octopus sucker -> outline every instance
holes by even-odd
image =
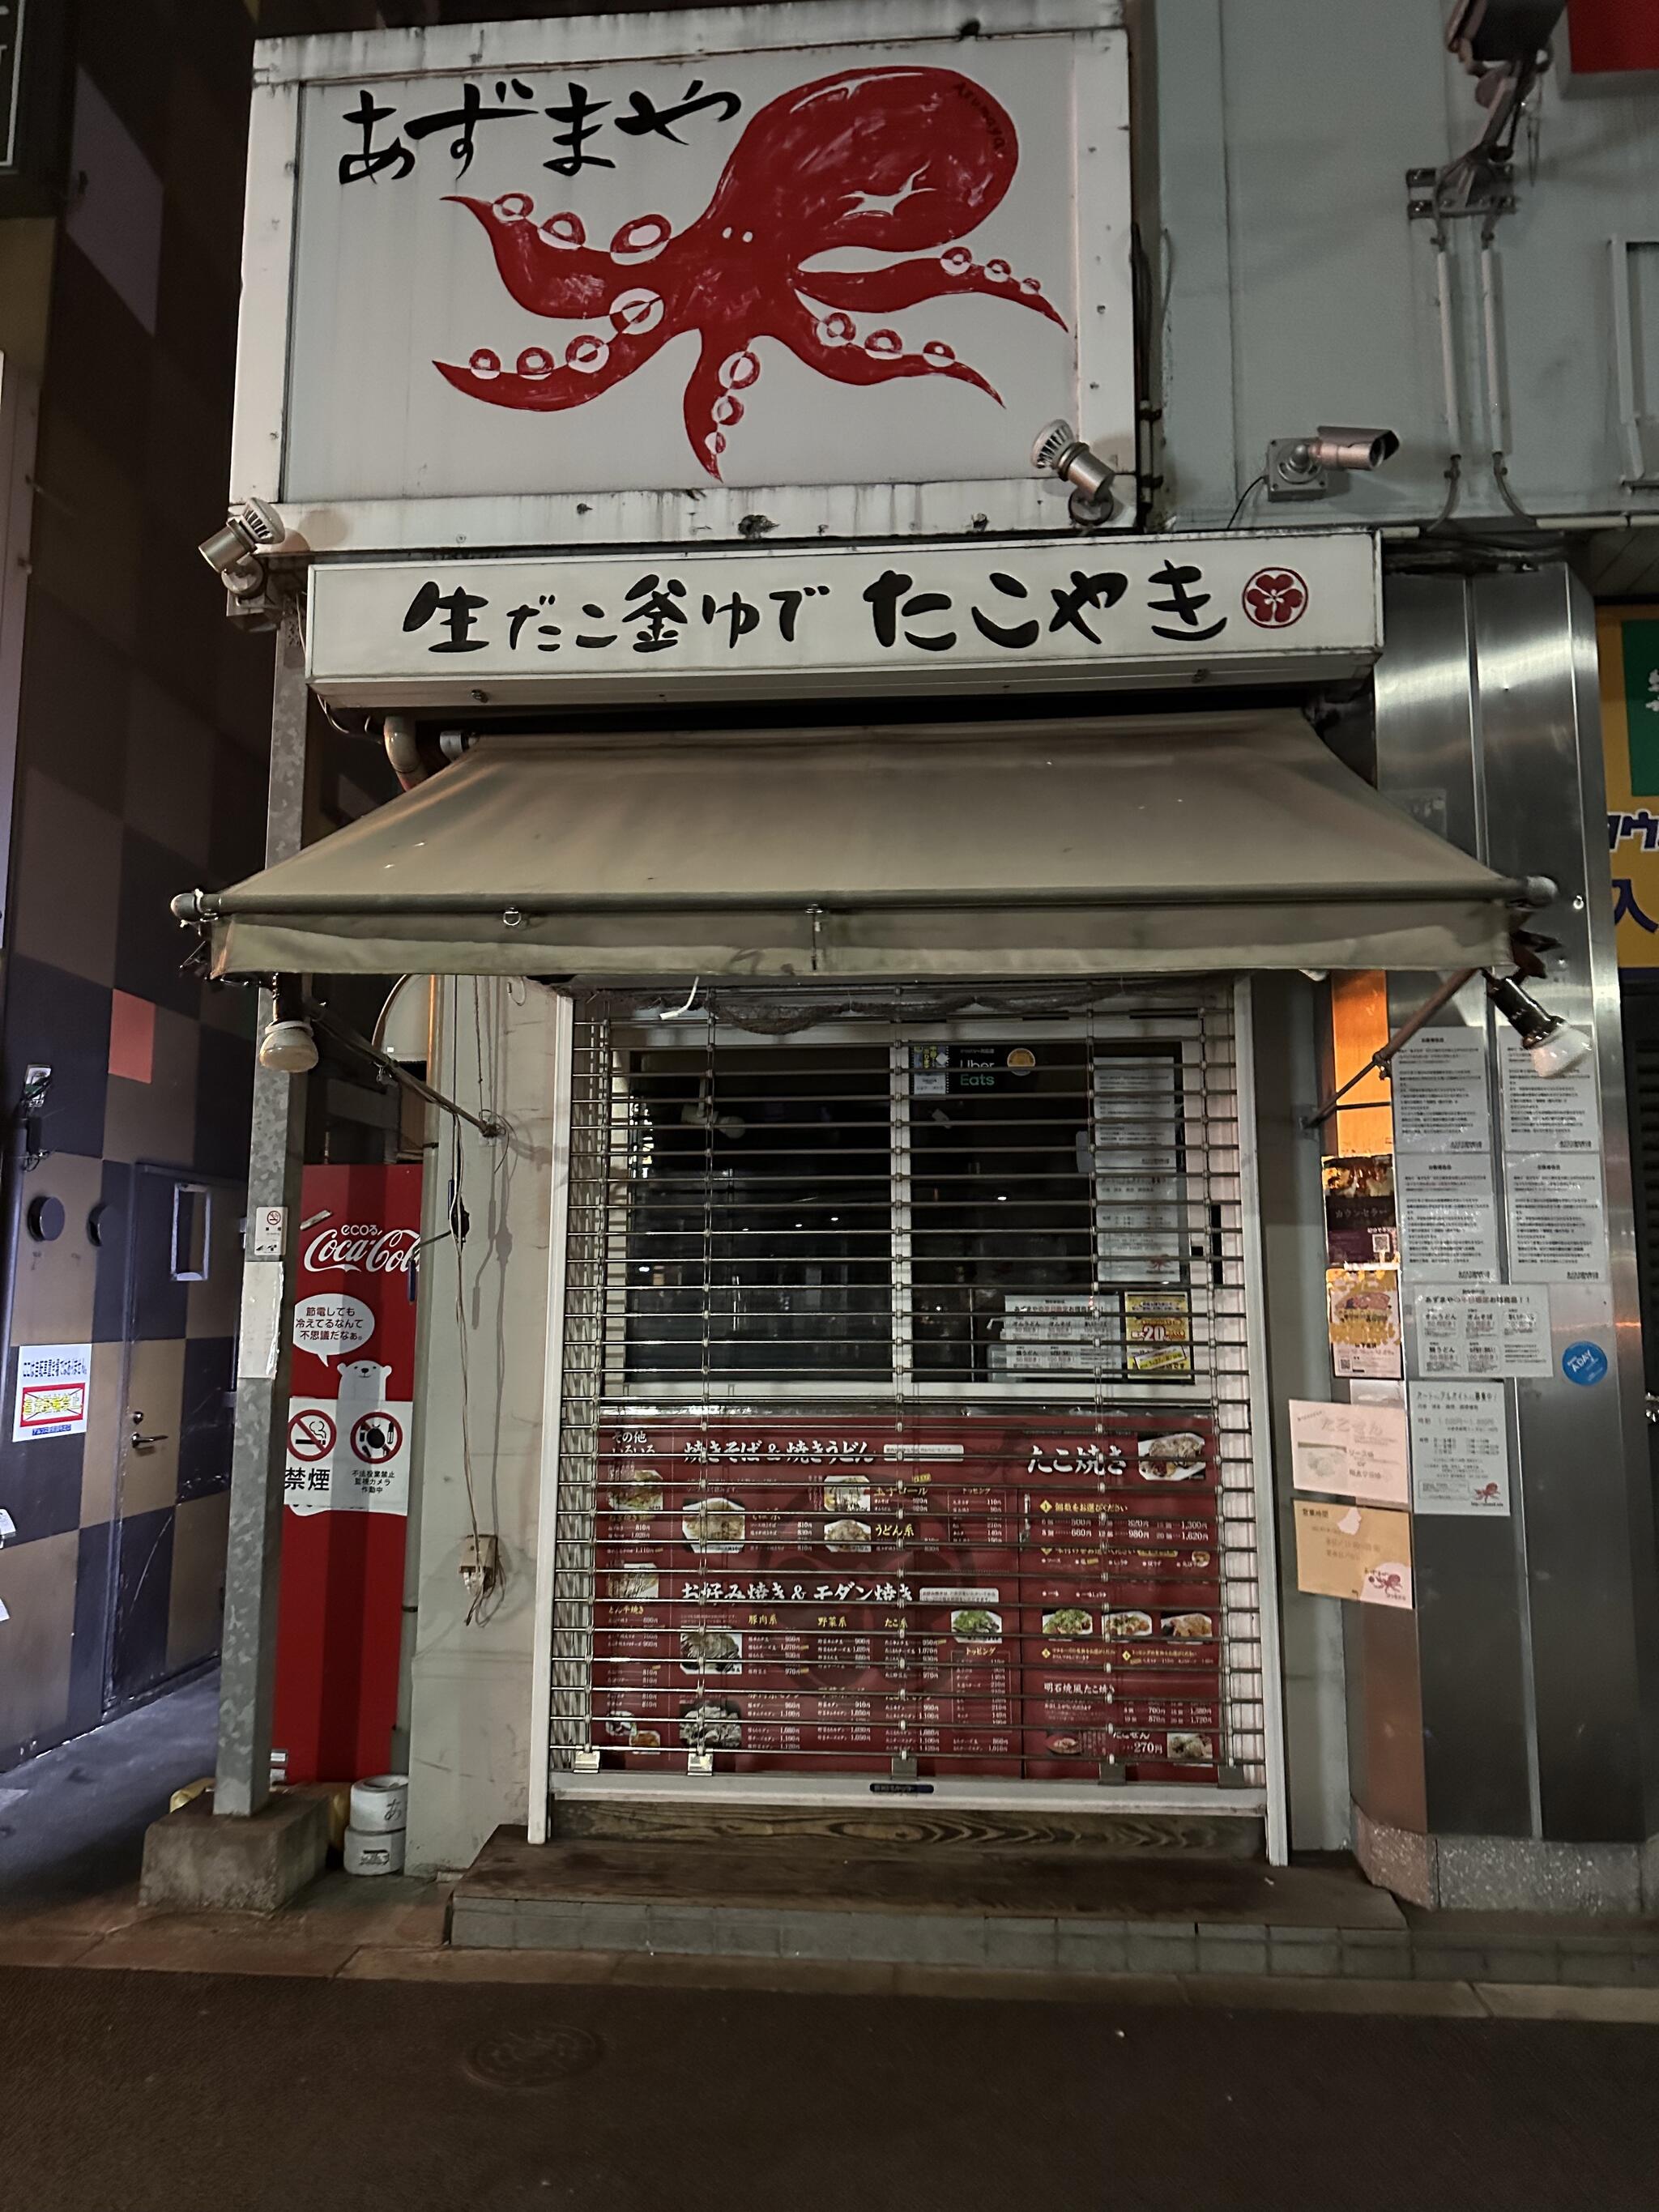
[[[510,370],[483,348],[466,365],[434,364],[456,390],[496,405],[545,412],[573,408],[622,381],[681,332],[696,332],[700,349],[683,392],[684,431],[700,467],[718,479],[728,436],[744,420],[744,394],[760,375],[759,338],[781,343],[806,367],[842,385],[866,387],[913,376],[945,376],[1002,402],[994,385],[938,338],[915,350],[896,329],[854,322],[850,309],[873,319],[936,299],[976,295],[1010,301],[1067,328],[1038,282],[996,258],[981,266],[964,243],[1004,199],[1019,164],[1013,121],[985,88],[952,69],[900,66],[842,71],[784,93],[750,117],[701,216],[678,234],[662,214],[641,214],[619,227],[607,251],[589,246],[580,217],[568,210],[538,217],[530,193],[507,192],[489,202],[453,194],[485,229],[503,285],[520,307],[543,317],[604,324],[554,346],[525,348]],[[905,256],[885,266],[850,270],[808,265],[850,246]]]
[[[589,332],[573,338],[566,348],[563,365],[554,365],[547,349],[532,348],[520,354],[515,371],[492,365],[497,358],[486,349],[476,352],[466,365],[437,362],[433,365],[456,390],[496,405],[533,411],[558,412],[578,405],[623,380],[643,365],[671,334],[660,325],[647,334],[603,338]]]

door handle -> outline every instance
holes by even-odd
[[[129,1440],[132,1449],[145,1449],[171,1438],[165,1433],[146,1435],[135,1432]]]

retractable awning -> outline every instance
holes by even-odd
[[[1501,959],[1519,884],[1501,878],[1407,817],[1340,763],[1297,714],[1284,713],[841,731],[486,739],[454,766],[325,841],[199,903],[213,930],[213,972],[493,973],[590,977],[873,978],[1125,975],[1278,968],[1450,969]]]

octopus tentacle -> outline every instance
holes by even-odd
[[[1066,319],[1030,280],[1015,280],[1011,271],[993,277],[983,265],[968,261],[961,267],[947,266],[942,259],[930,257],[908,259],[878,268],[854,270],[828,269],[798,271],[794,281],[799,290],[829,307],[881,313],[890,312],[938,297],[977,294],[999,297],[1036,311],[1066,330]],[[988,266],[1006,270],[1006,264],[993,264]]]
[[[774,324],[774,333],[807,366],[832,379],[850,385],[866,386],[915,376],[939,375],[973,386],[1002,405],[1001,395],[978,371],[954,358],[948,347],[933,343],[919,352],[904,351],[896,332],[877,331],[862,344],[848,342],[832,343],[823,337],[804,307],[798,315]],[[872,342],[889,340],[888,349]]]
[[[465,366],[437,362],[433,364],[455,389],[495,405],[532,411],[559,411],[579,405],[618,383],[644,365],[674,332],[665,320],[648,331],[607,338],[592,333],[577,337],[568,343],[562,365],[541,348],[528,349],[520,355],[516,369],[502,369],[493,353],[480,349]]]
[[[533,313],[551,317],[575,318],[603,311],[618,288],[628,281],[628,273],[608,252],[591,248],[579,240],[580,223],[574,223],[572,242],[557,242],[537,224],[527,195],[508,195],[509,201],[524,203],[524,213],[502,213],[499,205],[460,194],[446,197],[469,210],[485,228],[503,284],[517,303]]]
[[[725,448],[726,430],[741,420],[744,407],[741,394],[759,378],[760,364],[749,340],[733,337],[728,329],[715,328],[703,333],[702,350],[684,388],[682,414],[689,441],[700,465],[718,481],[721,477],[720,456]]]

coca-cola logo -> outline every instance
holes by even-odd
[[[302,1265],[311,1273],[328,1272],[409,1273],[419,1243],[419,1231],[413,1228],[382,1228],[379,1224],[346,1224],[324,1226],[305,1249]]]

